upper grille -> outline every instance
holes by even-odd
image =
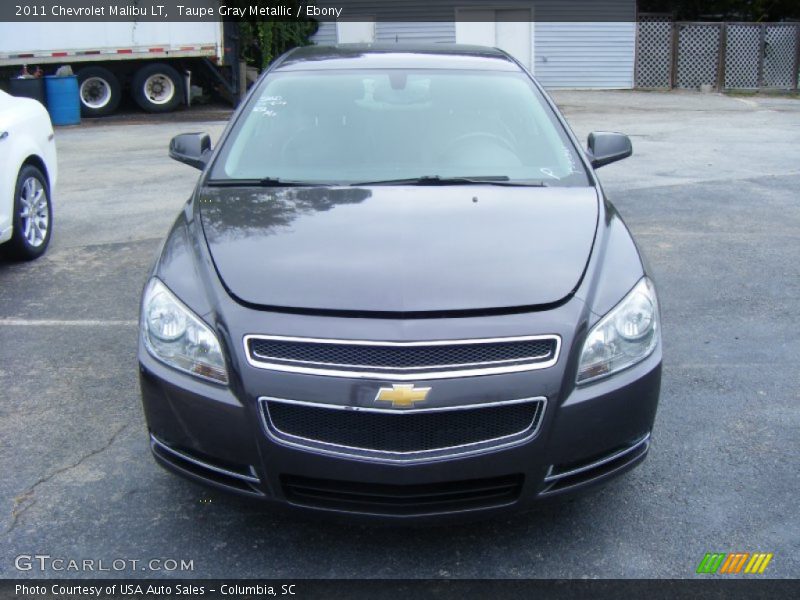
[[[298,445],[338,454],[375,455],[379,458],[394,460],[412,460],[431,455],[439,456],[465,453],[481,450],[532,436],[536,431],[543,415],[545,400],[538,398],[503,403],[435,409],[424,409],[404,411],[372,409],[360,410],[330,405],[317,405],[274,399],[263,399],[263,408],[273,435]]]
[[[247,336],[246,342],[248,357],[253,366],[271,369],[329,375],[399,379],[412,379],[485,374],[526,370],[551,366],[557,358],[560,339],[556,336],[534,336],[511,338],[418,342],[383,342],[289,338],[270,336]]]

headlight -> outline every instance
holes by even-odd
[[[194,375],[221,383],[228,383],[228,378],[224,360],[219,342],[212,330],[206,325],[168,290],[166,286],[154,277],[149,283],[145,292],[142,306],[141,325],[142,334],[146,348],[154,357],[171,366]]]
[[[659,315],[657,300],[653,283],[647,278],[643,278],[623,299],[590,330],[582,350],[578,368],[577,382],[582,383],[612,374],[628,367],[642,360],[651,354],[658,343],[660,332],[658,323]]]

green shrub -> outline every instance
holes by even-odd
[[[253,19],[239,23],[240,39],[240,57],[250,65],[261,69],[265,68],[277,57],[294,47],[307,45],[311,43],[309,38],[317,31],[318,25],[316,21],[308,19],[300,19],[288,21],[264,20]],[[251,3],[247,0],[239,0],[235,2],[228,2],[229,5],[241,5],[245,7]],[[260,6],[276,6],[287,3],[274,2],[259,2]],[[298,10],[298,5],[294,5],[294,10]]]

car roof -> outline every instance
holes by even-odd
[[[297,48],[289,53],[275,66],[275,70],[286,71],[343,69],[427,68],[432,69],[464,69],[506,71],[520,71],[520,67],[506,54],[499,49],[481,46],[454,44],[418,44],[396,43],[394,44],[341,44],[332,46],[316,45]]]

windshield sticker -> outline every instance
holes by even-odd
[[[276,116],[278,113],[273,109],[277,107],[286,106],[287,102],[280,96],[262,96],[257,101],[255,106],[253,107],[252,112],[256,113],[260,113],[264,116]]]
[[[568,163],[569,167],[569,173],[578,173],[579,171],[575,159],[573,152],[567,147],[563,147],[563,152]]]

